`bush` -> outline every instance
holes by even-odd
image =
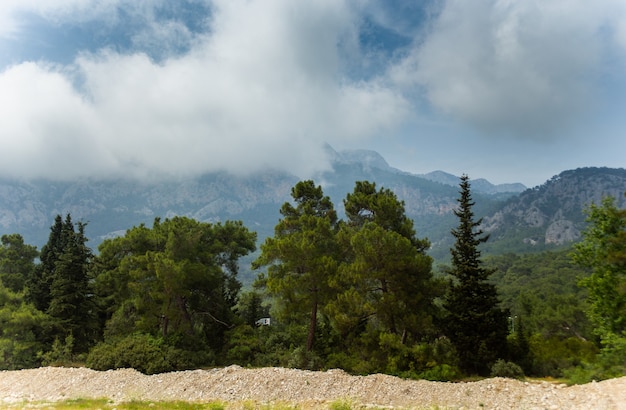
[[[517,379],[521,380],[525,378],[524,372],[520,366],[512,362],[510,362],[500,359],[499,359],[491,366],[491,377],[503,377]]]
[[[298,347],[291,352],[287,365],[287,367],[294,368],[310,370],[320,370],[323,366],[323,361],[316,353],[307,351],[304,347]]]
[[[563,377],[566,372],[584,363],[591,363],[595,362],[598,349],[592,342],[573,337],[562,339],[555,337],[545,339],[541,335],[537,334],[530,337],[530,355],[532,359],[532,365],[531,374],[540,376]]]
[[[450,381],[459,380],[462,376],[461,371],[455,366],[451,366],[447,364],[441,364],[433,367],[420,373],[419,378],[432,381]]]
[[[51,350],[40,354],[41,364],[44,366],[74,366],[85,360],[84,354],[78,355],[73,354],[74,346],[74,338],[72,334],[70,334],[65,338],[65,342],[63,344],[57,337],[54,341]]]
[[[105,370],[121,368],[133,368],[145,374],[151,374],[177,370],[183,370],[197,367],[211,362],[211,356],[205,352],[194,352],[176,348],[165,343],[162,339],[147,334],[135,333],[112,343],[103,342],[94,347],[89,353],[87,360],[87,366],[96,370]]]

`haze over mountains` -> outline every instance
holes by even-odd
[[[280,216],[279,207],[290,198],[291,187],[299,180],[296,176],[280,171],[267,171],[246,177],[219,172],[179,181],[167,181],[150,183],[126,180],[84,180],[69,182],[0,180],[0,234],[21,233],[26,242],[41,247],[46,241],[55,215],[70,212],[74,220],[88,221],[86,232],[93,249],[105,238],[121,234],[133,226],[142,223],[151,226],[155,217],[163,218],[182,215],[209,222],[241,219],[249,229],[258,231],[259,243],[272,232]],[[583,208],[592,201],[599,202],[604,195],[616,196],[620,206],[625,206],[626,169],[584,168],[564,172],[540,186],[530,189],[519,183],[495,185],[483,179],[471,180],[477,217],[485,217],[484,228],[493,236],[484,249],[491,252],[509,251],[526,252],[566,244],[579,238],[584,224]],[[378,187],[391,188],[405,203],[407,214],[414,219],[419,237],[428,237],[432,243],[432,256],[444,258],[452,241],[450,231],[457,223],[453,213],[458,195],[458,177],[441,171],[420,175],[411,174],[389,166],[383,157],[374,151],[361,150],[338,152],[327,146],[333,168],[313,178],[330,197],[342,216],[342,199],[352,191],[356,180],[375,181]]]

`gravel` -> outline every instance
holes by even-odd
[[[249,407],[252,402],[258,407],[267,404],[296,405],[300,408],[329,408],[332,403],[347,402],[353,407],[477,409],[626,409],[626,377],[569,387],[565,385],[545,382],[526,382],[501,378],[495,378],[472,382],[455,383],[406,380],[386,375],[352,376],[341,370],[318,372],[281,368],[244,369],[238,366],[230,366],[225,368],[174,372],[147,376],[132,369],[122,369],[102,372],[84,368],[62,368],[52,367],[0,372],[0,404],[25,404],[29,402],[50,402],[80,398],[107,398],[117,402],[136,400],[154,401],[227,402],[229,407]]]

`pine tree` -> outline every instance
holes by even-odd
[[[276,226],[274,237],[267,238],[261,247],[262,253],[253,265],[257,268],[268,266],[266,286],[270,294],[277,297],[277,310],[286,323],[303,323],[308,316],[308,330],[306,342],[306,351],[312,351],[317,330],[318,312],[330,299],[329,279],[336,270],[336,230],[337,216],[330,198],[324,195],[321,186],[316,186],[312,180],[298,182],[292,189],[291,194],[296,206],[286,202],[279,211],[283,217]]]
[[[35,267],[34,260],[39,254],[35,246],[25,244],[23,237],[19,234],[3,235],[0,239],[0,280],[4,286],[16,293],[23,291],[27,280],[32,277]]]
[[[451,249],[452,267],[449,272],[454,278],[444,302],[444,309],[446,313],[442,327],[457,350],[461,369],[466,372],[484,375],[488,374],[490,365],[498,359],[506,356],[508,325],[508,313],[499,307],[500,303],[495,286],[487,281],[493,271],[482,266],[481,253],[478,246],[488,240],[489,236],[479,229],[482,219],[475,221],[472,208],[475,204],[472,199],[468,175],[462,175],[460,189],[459,207],[454,213],[459,219],[459,226],[451,232],[456,239],[454,247]]]
[[[343,203],[348,222],[343,224],[339,237],[342,247],[342,260],[335,286],[341,289],[338,299],[332,305],[336,325],[345,339],[348,331],[353,334],[364,331],[363,325],[368,324],[379,332],[387,332],[398,336],[404,344],[411,335],[416,341],[425,335],[430,324],[434,288],[432,280],[431,259],[425,252],[430,245],[429,240],[418,238],[412,220],[406,216],[405,205],[391,190],[383,188],[377,189],[376,184],[368,181],[357,181],[353,192],[348,194]]]

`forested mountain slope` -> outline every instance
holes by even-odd
[[[564,245],[580,239],[581,231],[586,226],[584,209],[592,203],[600,204],[603,197],[611,196],[617,199],[616,205],[621,208],[626,207],[626,170],[606,168],[580,168],[575,170],[568,170],[552,178],[542,185],[525,191],[519,195],[511,198],[498,210],[484,218],[483,227],[486,231],[491,233],[491,244],[486,247],[494,252],[503,251],[519,251],[526,252]]]

